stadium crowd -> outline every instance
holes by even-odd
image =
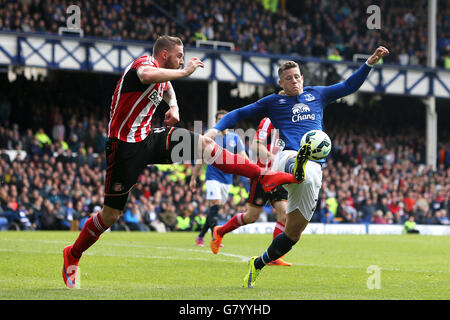
[[[2,82],[3,89],[0,101],[0,228],[10,228],[49,230],[80,229],[89,215],[102,207],[105,168],[106,112],[99,107],[99,98],[92,93],[90,79],[84,75],[79,79],[73,74],[66,74],[66,78],[51,82],[34,82],[19,78],[14,83]],[[393,101],[381,102],[375,108],[351,106],[341,102],[327,107],[324,120],[326,130],[332,138],[333,148],[323,175],[323,186],[313,222],[338,223],[379,223],[402,224],[412,215],[419,224],[449,224],[450,210],[450,133],[447,126],[439,126],[439,153],[437,170],[433,171],[425,165],[425,150],[423,115],[409,103],[405,112],[400,103]],[[208,209],[204,194],[204,175],[198,182],[198,188],[194,191],[189,188],[191,165],[157,165],[148,167],[142,174],[137,185],[132,191],[124,215],[112,230],[197,230],[204,221]],[[245,209],[248,192],[248,180],[236,176],[228,200],[220,212],[222,222]],[[275,221],[275,215],[270,206],[266,206],[260,220]],[[197,118],[190,108],[197,107],[186,105],[187,111],[184,126]],[[246,123],[248,127],[256,124]],[[398,105],[394,110],[390,106]]]
[[[353,54],[371,52],[379,45],[384,45],[389,48],[391,53],[383,62],[405,65],[426,66],[427,25],[427,0],[413,2],[384,0],[372,2],[353,0],[334,1],[322,0],[295,1],[291,0],[279,1],[244,0],[234,1],[187,0],[181,2],[173,0],[158,2],[150,0],[119,1],[113,0],[96,1],[36,0],[7,1],[0,0],[0,30],[58,34],[59,27],[65,27],[68,16],[66,10],[69,5],[76,4],[81,9],[80,25],[86,37],[96,37],[119,40],[155,41],[158,35],[165,34],[178,35],[187,46],[195,46],[197,40],[213,40],[233,43],[235,50],[279,54],[295,54],[305,57],[329,58],[335,60],[353,60]],[[437,23],[437,65],[450,70],[450,7],[448,1],[438,0]],[[369,16],[366,12],[368,5],[377,4],[381,11],[381,29],[368,29],[366,23]],[[274,10],[265,6],[269,2],[275,3]]]

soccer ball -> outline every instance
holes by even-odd
[[[311,130],[304,134],[301,140],[301,146],[307,143],[311,143],[311,154],[309,158],[311,160],[320,160],[325,158],[329,155],[332,146],[331,141],[328,135],[324,132],[320,130]]]

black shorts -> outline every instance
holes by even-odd
[[[264,206],[267,202],[271,203],[271,204],[278,201],[287,200],[288,193],[286,189],[284,189],[281,185],[276,188],[273,192],[269,193],[265,193],[260,183],[256,180],[251,180],[249,197],[248,199],[248,203],[256,206],[260,207]]]
[[[164,127],[152,129],[149,135],[142,142],[130,143],[114,138],[107,139],[105,149],[107,164],[107,168],[105,180],[105,193],[104,204],[115,209],[123,210],[128,199],[129,193],[137,182],[139,176],[145,167],[150,164],[166,164],[188,162],[196,160],[199,154],[197,150],[199,135],[183,128],[171,127]]]

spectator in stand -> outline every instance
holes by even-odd
[[[171,231],[175,230],[175,229],[177,222],[177,218],[178,214],[177,214],[175,206],[171,204],[169,205],[165,202],[164,201],[161,205],[161,214],[160,214],[162,221],[165,225],[167,229]]]
[[[388,211],[389,213],[390,211],[388,204],[388,198],[384,196],[382,196],[378,204],[377,203],[376,209],[382,211],[383,215],[386,215]]]
[[[141,197],[142,211],[141,209],[144,224],[152,231],[163,232],[167,231],[166,230],[165,225],[161,222],[157,213],[155,207],[150,201],[146,200],[145,200],[145,196],[143,200]]]
[[[54,209],[54,205],[47,199],[45,199],[43,204],[42,213],[40,217],[40,225],[42,230],[59,230],[59,224]]]
[[[393,214],[389,211],[387,213],[386,211],[385,217],[386,223],[389,224],[393,224],[394,222],[394,218]]]
[[[439,222],[439,224],[445,225],[449,225],[450,224],[450,220],[448,214],[449,213],[444,210],[446,209],[442,209],[438,211],[435,214],[436,217]]]
[[[377,39],[386,39],[387,46],[393,49],[386,62],[390,63],[426,65],[427,13],[426,0],[422,0],[412,3],[382,1],[379,5],[383,16],[383,27],[379,30],[370,30],[356,26],[365,26],[365,21],[361,21],[361,13],[366,11],[367,3],[356,0],[345,0],[340,2],[313,0],[307,2],[289,1],[277,2],[276,8],[268,10],[264,8],[263,1],[246,0],[222,1],[211,1],[187,0],[182,2],[166,1],[159,4],[163,9],[164,13],[150,1],[133,0],[114,4],[89,0],[85,0],[79,4],[81,11],[81,25],[86,37],[98,37],[106,39],[121,40],[155,41],[158,35],[165,34],[178,35],[186,46],[195,46],[196,40],[200,38],[211,40],[233,42],[236,50],[290,54],[327,58],[327,49],[324,43],[333,43],[342,54],[343,59],[352,61],[354,53],[371,52],[377,45]],[[0,31],[9,31],[49,33],[58,33],[58,28],[66,26],[66,17],[63,8],[66,4],[63,0],[54,0],[51,5],[40,1],[14,2],[6,1],[0,2]],[[447,22],[450,9],[444,0],[439,0],[437,14],[437,63],[439,67],[450,68],[450,62],[444,40],[450,38],[450,33]],[[5,114],[11,109],[4,107]]]
[[[320,214],[320,222],[322,223],[331,224],[329,223],[334,223],[334,217],[333,213],[329,208],[328,204],[325,204],[325,207],[321,209]]]
[[[70,228],[70,223],[67,219],[67,212],[66,208],[62,207],[60,201],[57,201],[54,205],[54,213],[56,217],[59,231],[60,230],[69,230]]]
[[[176,220],[177,220],[175,227],[175,231],[190,231],[192,230],[194,225],[194,221],[190,218],[193,213],[194,209],[191,203],[189,206],[181,213],[183,214],[178,215]]]
[[[364,205],[363,204],[362,211],[361,222],[367,223],[371,222],[373,216],[374,216],[376,209],[377,208],[373,205],[372,200],[371,198],[367,198]]]
[[[397,222],[401,222],[401,216],[403,215],[403,211],[402,209],[400,200],[398,196],[396,195],[394,195],[390,197],[388,203],[388,211],[392,213],[394,221]]]
[[[20,150],[28,153],[24,160],[0,150],[0,176],[4,183],[0,185],[0,212],[24,212],[34,229],[60,229],[61,225],[55,222],[55,211],[49,209],[49,202],[61,202],[61,208],[73,206],[81,229],[88,215],[102,198],[105,160],[103,153],[97,154],[94,144],[87,146],[89,137],[102,136],[105,128],[99,108],[87,100],[82,104],[77,95],[89,97],[88,91],[71,96],[69,90],[65,90],[63,82],[53,83],[34,83],[17,80],[14,86],[2,81],[2,89],[11,100],[10,118],[0,127],[0,143],[6,146],[17,134],[21,141]],[[339,203],[353,213],[356,209],[356,222],[363,222],[373,214],[375,204],[382,202],[386,218],[390,223],[389,211],[393,214],[393,223],[402,224],[410,214],[417,214],[417,223],[434,223],[438,220],[448,224],[450,185],[450,163],[445,162],[450,143],[448,127],[440,126],[438,167],[436,171],[424,166],[425,139],[417,133],[421,122],[420,113],[415,120],[407,119],[411,125],[400,128],[388,118],[384,119],[383,105],[391,106],[383,101],[375,110],[350,107],[342,102],[329,110],[340,110],[324,120],[333,142],[333,149],[324,172],[323,188],[316,215],[319,222],[319,211],[327,204],[332,213]],[[167,170],[158,171],[149,166],[143,173],[130,204],[142,206],[141,212],[145,213],[144,198],[153,205],[156,214],[169,230],[175,226],[177,213],[183,211],[189,203],[195,201],[200,212],[204,206],[204,197],[201,189],[193,192],[187,188],[190,173],[187,166],[165,166]],[[77,134],[75,153],[65,151],[58,140],[41,147],[35,135],[39,130],[49,137],[52,129],[51,122],[43,116],[50,111],[43,101],[52,100],[59,90],[66,92],[68,101],[73,101],[81,107],[77,110],[52,102],[48,104],[58,106],[52,111],[62,115],[66,136]],[[246,196],[240,193],[244,189],[239,180],[233,182],[241,196],[226,202],[222,214],[231,215],[242,210],[241,203]],[[13,118],[17,109],[24,104],[33,105],[28,117],[35,120],[28,123],[25,118]],[[86,134],[92,127],[93,123],[98,123],[96,134]],[[348,108],[352,108],[352,122],[348,120]],[[70,85],[78,86],[74,74]],[[75,143],[65,137],[71,149]],[[29,96],[35,97],[32,103],[27,102]],[[187,123],[194,118],[194,112],[185,122]],[[251,128],[251,122],[242,124]],[[396,110],[388,110],[392,115]],[[414,114],[412,109],[407,116]]]
[[[406,195],[403,199],[403,201],[405,205],[405,210],[407,214],[410,214],[414,212],[415,207],[416,203],[415,198],[413,194],[413,191],[408,191]]]
[[[376,210],[375,215],[372,220],[373,223],[376,224],[386,224],[388,223],[387,219],[383,216],[383,211],[381,210]]]
[[[131,231],[148,231],[148,229],[143,223],[143,221],[141,213],[139,207],[136,203],[128,205],[127,205],[124,211],[124,214],[123,219],[125,223]]]

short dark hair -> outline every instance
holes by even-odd
[[[159,36],[155,42],[153,48],[153,56],[157,55],[163,50],[168,50],[168,51],[175,46],[178,45],[182,46],[183,44],[182,40],[180,38],[166,35],[162,35],[164,36]]]
[[[298,63],[297,63],[294,61],[287,61],[280,66],[278,70],[278,76],[281,77],[281,74],[286,70],[293,68],[299,68],[300,70]]]
[[[229,112],[223,109],[221,109],[217,111],[215,115],[216,122],[217,120],[220,115],[224,115],[228,113]]]

